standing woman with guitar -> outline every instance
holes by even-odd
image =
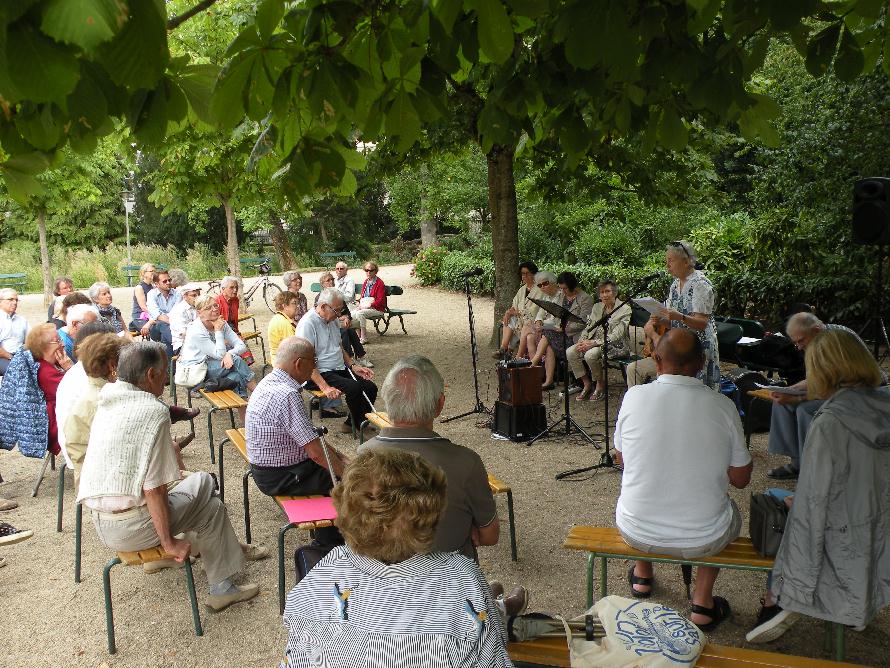
[[[705,385],[718,390],[720,377],[718,344],[713,313],[715,298],[712,284],[695,266],[696,257],[692,247],[687,241],[671,241],[666,248],[666,264],[668,272],[674,277],[666,303],[666,307],[660,315],[653,315],[650,320],[650,324],[656,331],[671,327],[682,327],[692,330],[702,342],[705,356],[705,363],[699,377]]]

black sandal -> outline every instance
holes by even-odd
[[[631,589],[631,593],[633,597],[641,599],[650,597],[654,588],[653,582],[655,577],[644,577],[636,576],[634,572],[635,568],[635,564],[631,564],[628,573],[628,579]],[[650,586],[649,591],[643,592],[635,589],[634,585]]]
[[[718,596],[713,596],[714,608],[707,608],[693,603],[690,610],[694,614],[706,615],[712,619],[708,624],[696,624],[701,631],[709,632],[715,629],[725,620],[731,616],[731,609],[727,600]]]

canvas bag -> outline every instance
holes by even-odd
[[[186,366],[177,364],[174,381],[176,385],[189,387],[193,387],[203,382],[206,377],[207,371],[207,365],[205,361],[195,365]]]
[[[599,618],[605,630],[605,637],[598,641],[586,641],[583,635],[573,638],[571,629],[564,620],[572,668],[680,668],[694,665],[707,641],[698,627],[675,610],[653,601],[635,600],[617,596],[608,596],[601,599],[584,614],[592,614]]]
[[[775,556],[781,543],[788,516],[788,509],[784,502],[777,499],[768,493],[753,493],[750,500],[749,521],[749,533],[754,547],[760,556],[767,557]]]

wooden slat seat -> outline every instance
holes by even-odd
[[[227,390],[216,392],[208,392],[201,387],[199,394],[211,404],[211,408],[207,413],[207,419],[209,443],[211,463],[216,464],[216,456],[214,448],[213,425],[212,419],[213,415],[216,411],[228,411],[233,430],[236,426],[235,417],[235,411],[245,409],[248,402],[235,392],[231,390]],[[191,393],[188,394],[189,399],[188,404],[191,408]]]
[[[747,394],[752,397],[768,401],[771,401],[772,399],[770,391],[766,389],[759,389],[755,390],[751,390],[747,391]]]
[[[696,668],[851,668],[856,664],[844,663],[821,659],[816,659],[764,651],[732,647],[708,643],[703,650],[695,664]],[[519,643],[508,643],[508,652],[517,668],[529,666],[544,666],[566,668],[570,666],[568,647],[565,640],[560,638],[542,638]]]
[[[159,546],[155,546],[144,550],[134,551],[118,551],[118,556],[124,564],[129,566],[138,565],[171,558],[172,557]]]

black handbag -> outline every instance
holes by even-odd
[[[238,387],[237,381],[221,375],[219,378],[205,381],[203,384],[203,389],[207,392],[216,392],[234,389]]]
[[[754,547],[759,554],[764,557],[776,556],[781,543],[788,515],[788,510],[784,502],[767,493],[755,493],[751,495],[749,518],[749,526],[750,536]]]

